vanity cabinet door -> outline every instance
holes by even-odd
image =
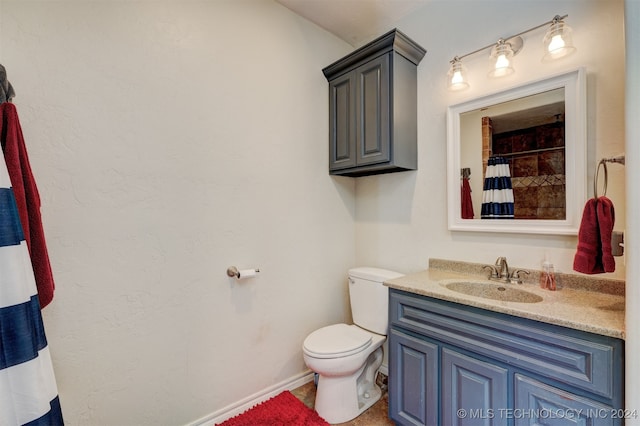
[[[490,424],[494,426],[507,425],[507,416],[499,416],[500,410],[508,406],[508,370],[502,366],[473,358],[446,347],[442,351],[442,425],[479,425]]]
[[[390,333],[389,354],[390,361],[389,388],[389,415],[391,419],[401,425],[438,425],[439,376],[438,355],[439,347],[435,344],[419,339],[392,329]]]
[[[515,420],[515,426],[528,426],[532,424],[543,426],[567,426],[579,424],[598,426],[613,426],[622,424],[621,415],[614,416],[619,410],[613,410],[611,406],[605,405],[592,400],[546,384],[521,374],[515,374],[515,384],[514,388],[515,394],[514,409],[512,413]]]

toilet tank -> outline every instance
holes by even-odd
[[[349,270],[349,292],[352,314],[354,323],[360,327],[375,333],[383,335],[387,335],[388,321],[388,287],[384,286],[384,281],[402,276],[403,274],[388,270],[369,267],[354,268]]]

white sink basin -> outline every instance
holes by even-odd
[[[448,289],[459,293],[482,298],[496,300],[523,303],[537,303],[543,300],[541,296],[516,287],[517,284],[505,284],[474,281],[453,281],[440,284]]]

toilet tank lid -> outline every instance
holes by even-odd
[[[383,282],[387,280],[397,278],[403,276],[404,274],[398,272],[372,267],[357,267],[349,270],[349,276],[353,278],[359,278],[377,282]]]

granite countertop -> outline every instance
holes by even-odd
[[[625,339],[625,310],[624,281],[592,278],[569,274],[557,274],[557,291],[541,289],[538,283],[539,271],[532,271],[523,284],[502,284],[532,293],[541,297],[542,301],[535,303],[524,303],[495,300],[463,294],[446,288],[443,284],[454,281],[484,281],[495,285],[501,283],[487,280],[487,271],[482,272],[482,265],[440,260],[430,260],[429,269],[424,271],[389,280],[384,283],[388,287],[412,293],[534,320],[621,339]]]

